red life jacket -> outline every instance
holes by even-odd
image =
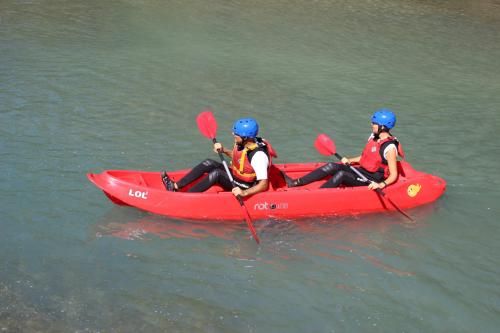
[[[259,151],[263,151],[269,157],[269,161],[268,170],[272,163],[272,157],[277,157],[276,153],[268,141],[257,137],[255,142],[250,145],[246,146],[242,150],[238,150],[238,146],[235,144],[233,148],[232,154],[231,169],[233,176],[239,180],[248,183],[254,183],[256,180],[256,174],[251,164],[251,159],[255,153]]]
[[[394,143],[397,148],[398,155],[404,158],[404,153],[400,143],[399,142],[396,137],[390,136],[390,137],[377,141],[370,137],[370,138],[363,151],[359,162],[361,167],[362,167],[369,172],[373,173],[376,172],[383,172],[386,179],[389,175],[389,171],[388,162],[383,155],[385,149],[389,144]]]

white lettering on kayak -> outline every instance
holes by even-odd
[[[267,210],[284,209],[288,209],[288,204],[287,202],[275,203],[261,202],[263,203],[256,203],[253,208],[255,209],[253,210]]]
[[[134,197],[140,198],[143,199],[147,199],[148,191],[134,191],[131,189],[129,189],[129,191],[128,195]]]

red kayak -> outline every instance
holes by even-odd
[[[357,214],[390,211],[394,211],[397,207],[404,210],[436,201],[445,191],[446,183],[442,178],[414,170],[410,164],[401,160],[398,164],[399,177],[397,182],[384,189],[385,197],[366,187],[343,187],[332,189],[318,189],[325,180],[312,183],[304,187],[287,188],[279,170],[284,170],[290,177],[297,178],[324,164],[325,163],[297,163],[272,165],[270,172],[270,186],[269,190],[244,199],[245,204],[252,219],[279,218],[292,218]],[[111,201],[117,204],[130,206],[153,213],[178,218],[213,221],[214,220],[243,220],[242,211],[239,203],[230,192],[225,192],[217,185],[202,193],[170,192],[165,189],[160,172],[133,171],[127,170],[109,170],[98,174],[87,174],[88,178],[109,197]],[[190,170],[169,171],[169,175],[175,182]]]

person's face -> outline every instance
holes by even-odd
[[[375,123],[370,124],[372,125],[372,133],[377,134],[379,130],[379,125]]]
[[[243,141],[243,139],[239,136],[233,133],[234,138],[234,142],[237,144],[241,144]]]

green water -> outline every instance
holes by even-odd
[[[407,1],[401,0],[319,1],[61,1],[0,0],[0,330],[12,332],[496,332],[500,323],[500,243],[499,210],[500,52],[500,3],[496,1]],[[210,143],[198,133],[194,117],[208,106],[214,111],[219,126],[218,137],[223,142],[230,143],[230,125],[239,116],[253,116],[261,122],[261,134],[274,144],[281,163],[325,160],[311,145],[317,133],[326,132],[335,140],[339,154],[358,155],[370,130],[370,115],[381,106],[393,109],[399,117],[394,133],[403,142],[409,162],[417,169],[443,177],[448,183],[447,193],[435,203],[409,211],[417,222],[409,223],[399,214],[380,214],[291,221],[266,220],[255,223],[263,244],[256,246],[244,224],[201,225],[148,214],[133,209],[115,206],[86,179],[85,173],[107,169],[170,170],[189,167],[210,155]]]

